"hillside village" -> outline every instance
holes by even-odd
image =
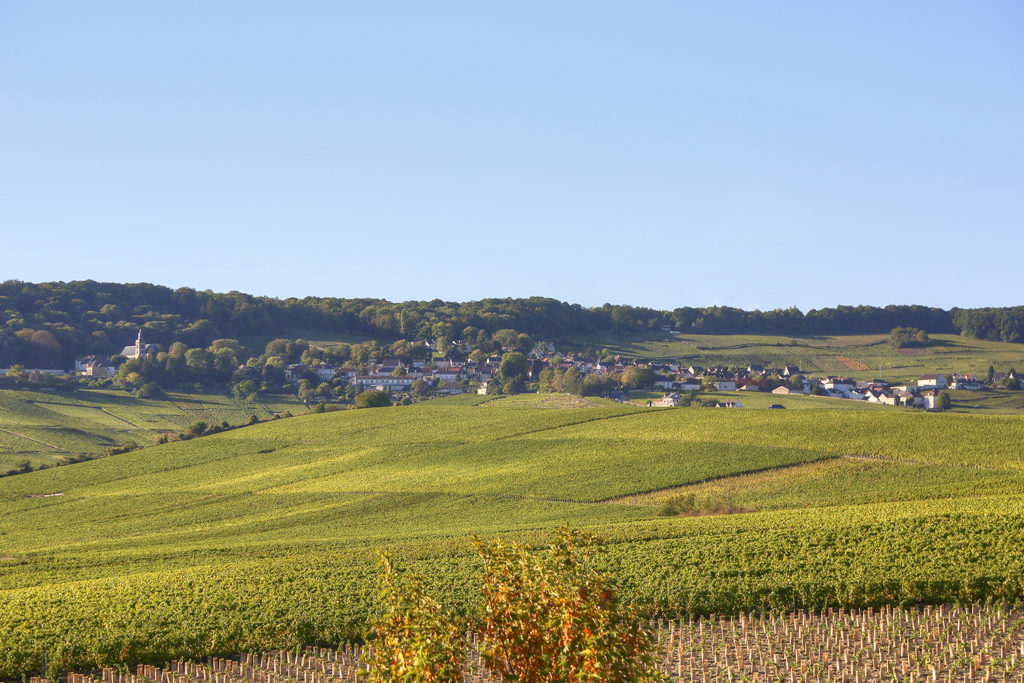
[[[571,371],[585,384],[596,388],[578,392],[624,402],[631,400],[630,389],[658,390],[664,393],[659,398],[646,395],[640,403],[652,407],[669,407],[691,403],[696,392],[759,392],[780,395],[809,395],[928,410],[938,408],[942,390],[980,391],[988,385],[1019,387],[1021,378],[1017,372],[995,373],[984,381],[973,373],[925,374],[912,383],[892,384],[883,379],[857,380],[841,376],[808,377],[795,363],[774,367],[751,364],[738,368],[719,366],[705,367],[679,362],[640,363],[617,356],[601,360],[571,351],[560,353],[552,342],[541,341],[524,355],[523,387],[551,390],[550,382],[545,385],[545,370],[562,376]],[[348,396],[367,391],[382,391],[394,396],[447,396],[473,392],[480,394],[502,393],[503,386],[499,376],[507,352],[476,356],[476,360],[439,357],[405,360],[394,357],[370,359],[363,363],[300,362],[283,365],[280,389],[293,391],[302,386],[332,386],[333,393],[320,391],[319,399]],[[20,370],[24,373],[54,377],[71,375],[100,382],[114,377],[121,363],[156,358],[162,351],[157,345],[145,342],[141,328],[133,344],[125,345],[117,358],[89,354],[76,360],[73,373],[58,369]],[[468,353],[473,343],[456,339],[451,347]],[[717,407],[743,408],[742,400],[714,402]],[[622,380],[630,371],[641,378],[631,383]],[[239,364],[234,374],[247,374],[250,366]],[[426,350],[435,346],[426,341]],[[586,378],[601,380],[591,383]]]
[[[817,378],[805,377],[798,366],[768,367],[751,364],[744,368],[708,367],[667,362],[642,364],[619,358],[610,364],[570,353],[563,355],[555,352],[553,344],[541,342],[527,357],[526,380],[537,383],[544,369],[553,368],[563,372],[574,369],[583,377],[592,376],[619,378],[630,368],[644,367],[652,372],[649,388],[662,390],[665,396],[645,402],[653,407],[671,407],[684,403],[683,395],[704,390],[723,392],[767,392],[780,395],[812,395],[886,405],[930,409],[936,408],[942,389],[980,391],[986,386],[974,373],[924,374],[914,383],[895,385],[879,378],[865,381],[833,376]],[[437,395],[455,395],[471,391],[486,395],[497,380],[503,359],[502,354],[492,354],[482,362],[438,360],[406,363],[397,358],[384,359],[360,369],[326,364],[307,366],[301,363],[285,366],[285,376],[289,381],[297,382],[313,373],[321,382],[341,378],[354,386],[357,391],[379,390],[394,394],[410,391],[417,380],[428,383]],[[607,393],[607,398],[619,401],[630,400],[629,390],[615,389]],[[1020,383],[1020,375],[1012,370],[1008,373],[994,373],[993,382],[1013,379]],[[715,404],[721,407],[743,407],[741,401],[726,401]]]

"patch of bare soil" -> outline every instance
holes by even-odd
[[[851,370],[858,371],[864,371],[871,370],[869,366],[860,361],[840,355],[836,355],[835,358],[846,367]]]

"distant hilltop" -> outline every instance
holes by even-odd
[[[1011,342],[1024,342],[1024,306],[1004,308],[945,309],[915,305],[845,306],[802,311],[794,307],[767,311],[750,311],[724,306],[698,308],[683,306],[670,311],[624,305],[581,306],[543,297],[485,299],[467,302],[423,301],[390,302],[386,300],[313,297],[280,299],[235,292],[219,293],[141,283],[124,284],[89,281],[30,283],[12,280],[0,283],[0,308],[5,312],[0,332],[0,367],[18,362],[37,367],[61,367],[88,353],[114,353],[118,342],[144,328],[147,339],[165,346],[177,340],[192,346],[205,346],[215,339],[282,335],[287,328],[351,333],[379,339],[456,339],[510,328],[540,338],[555,338],[575,334],[661,331],[697,334],[762,334],[805,335],[887,333],[895,327],[907,326],[935,333],[956,333],[983,339]],[[26,346],[38,357],[22,358]]]

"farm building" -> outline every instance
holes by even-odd
[[[947,385],[945,376],[940,374],[927,374],[921,376],[917,381],[918,388],[945,388]]]

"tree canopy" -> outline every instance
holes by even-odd
[[[912,305],[870,306],[841,306],[803,312],[795,308],[751,312],[726,306],[677,308],[670,311],[610,304],[589,308],[544,297],[484,299],[470,302],[424,301],[392,302],[380,299],[355,299],[310,297],[279,299],[236,292],[220,293],[139,283],[120,284],[86,281],[36,283],[8,280],[0,284],[0,365],[20,363],[30,367],[67,367],[78,356],[93,353],[112,355],[131,342],[141,327],[146,341],[166,348],[179,341],[191,348],[206,348],[221,340],[278,335],[291,328],[362,335],[379,340],[435,341],[446,352],[461,338],[487,345],[485,351],[528,351],[534,339],[556,339],[570,335],[603,332],[633,333],[672,329],[688,333],[858,334],[888,332],[896,327],[911,327],[935,333],[959,332],[973,337],[1018,342],[1024,340],[1024,306],[1010,308],[944,309]],[[294,356],[286,344],[279,350],[281,356]]]

